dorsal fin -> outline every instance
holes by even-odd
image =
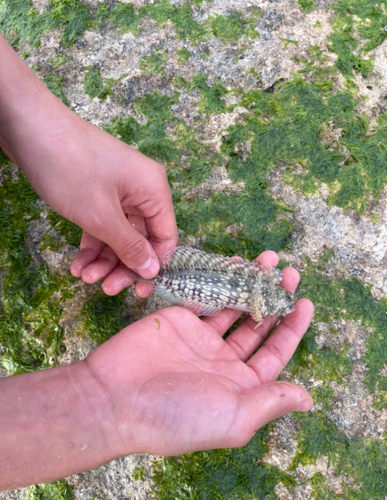
[[[278,269],[272,268],[267,268],[255,261],[251,262],[247,260],[232,258],[215,254],[210,254],[198,249],[187,247],[177,247],[160,259],[161,270],[169,272],[175,272],[199,270],[206,271],[213,271],[234,272],[246,274],[265,275],[276,283],[280,282],[282,278],[282,274]]]

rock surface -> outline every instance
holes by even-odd
[[[84,119],[99,127],[108,126],[114,120],[131,116],[142,126],[149,121],[137,103],[153,91],[170,97],[180,88],[178,101],[170,106],[172,117],[165,122],[165,135],[176,142],[177,124],[181,122],[194,132],[195,139],[207,148],[206,153],[222,154],[222,147],[233,125],[244,123],[251,110],[242,100],[242,94],[257,89],[276,95],[278,86],[302,76],[312,85],[317,79],[301,72],[311,57],[311,48],[318,47],[321,56],[311,67],[334,68],[340,56],[332,50],[331,34],[344,29],[334,25],[337,15],[334,3],[319,1],[308,14],[293,0],[215,0],[190,3],[191,17],[201,26],[220,16],[242,19],[255,34],[228,38],[213,27],[207,38],[197,40],[179,36],[178,27],[170,20],[160,23],[148,16],[139,21],[138,32],[125,32],[110,21],[88,27],[71,47],[65,47],[62,41],[63,27],[49,30],[41,36],[39,48],[23,40],[18,51],[43,80],[48,81],[51,74],[61,78],[63,92],[70,107]],[[382,187],[379,196],[365,191],[366,200],[359,211],[351,205],[340,206],[331,201],[338,184],[315,181],[312,194],[287,181],[290,166],[292,175],[306,176],[309,167],[300,163],[276,161],[266,176],[267,189],[273,199],[289,211],[280,217],[291,224],[290,242],[279,251],[280,259],[303,273],[315,269],[324,283],[339,283],[343,287],[355,279],[370,293],[374,305],[382,304],[387,292],[387,187]],[[354,313],[350,316],[344,303],[329,317],[317,314],[314,325],[315,350],[307,359],[311,362],[329,352],[350,369],[338,368],[340,375],[327,368],[323,377],[316,367],[306,374],[293,368],[283,374],[315,393],[315,406],[308,418],[321,418],[349,442],[386,443],[387,406],[376,403],[385,396],[385,388],[371,387],[366,378],[370,368],[369,337],[378,333],[373,326]],[[373,500],[385,498],[387,491],[384,485],[370,491],[365,479],[351,476],[349,467],[339,466],[332,450],[315,454],[312,459],[295,461],[302,446],[303,421],[290,414],[276,421],[267,436],[267,451],[260,460],[290,474],[295,479],[292,487],[278,481],[274,493],[281,499],[306,499],[333,498],[351,498],[351,491],[364,495],[373,490]],[[153,456],[123,457],[97,470],[67,478],[77,499],[153,499],[150,466]],[[379,117],[386,112],[387,74],[387,42],[383,42],[361,56],[374,62],[372,68],[364,75],[354,70],[352,80],[337,70],[331,78],[332,87],[323,99],[349,89],[357,101],[356,113],[369,122],[366,138],[375,133]],[[46,264],[50,273],[64,277],[76,248],[57,232],[41,204],[42,216],[28,225],[26,245],[35,265]],[[252,154],[252,137],[238,142],[235,152],[213,168],[203,181],[181,188],[181,179],[171,184],[182,193],[180,204],[197,198],[206,201],[220,194],[242,196],[248,184],[248,179],[235,179],[227,167],[236,155],[242,163]],[[75,296],[64,302],[60,325],[63,330],[64,352],[58,362],[67,363],[82,359],[97,346],[95,339],[79,332],[84,320],[83,308],[100,287],[79,283],[74,284]],[[225,105],[219,112],[202,112],[203,93],[199,87],[177,87],[177,76],[190,83],[199,72],[205,74],[208,88],[221,83]],[[139,300],[131,289],[125,299],[128,315],[123,318],[128,323],[165,305],[159,299]],[[333,120],[318,131],[325,150],[347,154],[351,165],[354,160],[342,142],[342,130]],[[90,97],[85,91],[85,80],[91,67],[97,67],[104,85],[111,85],[113,95]],[[202,233],[191,234],[180,224],[182,243],[201,245],[206,239]],[[26,499],[27,489],[0,493],[0,500]],[[59,242],[58,248],[42,248],[41,241],[50,231]],[[224,234],[239,235],[244,224],[228,224]],[[359,32],[360,21],[353,32],[360,45],[352,51],[357,54],[366,41]],[[49,7],[49,0],[33,0],[36,10],[41,13]],[[132,470],[144,467],[145,481],[133,481]],[[130,3],[137,9],[155,3],[137,0]],[[330,391],[328,406],[320,396],[322,387]],[[160,55],[154,71],[150,71],[150,56]],[[83,1],[93,11],[105,2]],[[184,8],[186,0],[171,1],[176,8]],[[387,374],[385,365],[380,368],[379,380],[385,379]],[[180,170],[192,160],[181,157]],[[386,173],[380,173],[382,186],[387,184]],[[52,62],[62,57],[64,62],[57,67]],[[324,491],[316,481],[323,476]],[[387,483],[387,466],[383,481]],[[272,114],[261,120],[270,121]],[[172,161],[167,168],[176,168]],[[319,312],[325,305],[318,303]],[[352,14],[349,19],[361,19]]]

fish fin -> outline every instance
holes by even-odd
[[[267,310],[265,306],[264,298],[258,295],[257,296],[253,296],[250,302],[250,314],[253,320],[257,322],[255,328],[257,328],[263,323],[264,319],[264,318],[267,314]]]
[[[204,307],[206,308],[200,310],[200,308],[198,307],[199,310],[195,312],[200,316],[214,316],[216,315],[226,307],[224,305],[216,304],[205,304],[207,305],[202,304],[198,304],[198,306]]]
[[[155,292],[159,297],[175,305],[179,305],[185,307],[199,316],[213,316],[222,310],[225,306],[222,304],[213,304],[203,303],[199,301],[191,300],[187,299],[187,297],[182,297],[160,284],[156,286]]]
[[[282,274],[280,270],[266,267],[255,261],[251,262],[247,260],[232,258],[214,254],[210,254],[196,248],[184,247],[177,247],[160,259],[161,268],[165,271],[173,272],[186,270],[227,271],[235,272],[245,274],[264,275],[273,282],[277,284],[281,282],[282,278]]]
[[[159,283],[156,287],[154,291],[159,297],[168,302],[175,305],[184,305],[184,303],[187,299],[175,292],[174,290],[170,289]]]
[[[127,267],[125,267],[126,274],[130,276],[134,281],[139,282],[145,283],[149,283],[153,284],[155,280],[151,279],[147,279],[143,278],[134,271],[131,269]]]

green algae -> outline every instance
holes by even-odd
[[[291,230],[288,220],[276,220],[281,215],[289,216],[292,210],[280,201],[274,201],[267,189],[266,175],[271,170],[271,164],[261,160],[255,151],[242,163],[235,149],[237,145],[246,141],[254,134],[244,125],[235,125],[228,129],[221,149],[222,153],[231,159],[227,170],[233,181],[246,181],[246,186],[243,195],[223,194],[212,194],[208,200],[192,197],[183,202],[182,198],[192,186],[205,181],[211,172],[211,165],[224,163],[222,156],[215,155],[195,138],[195,134],[181,121],[176,118],[171,110],[171,106],[179,102],[179,93],[175,92],[171,97],[155,93],[148,95],[134,103],[134,107],[148,119],[146,125],[139,125],[133,117],[115,120],[104,129],[129,144],[137,146],[141,152],[156,159],[161,159],[171,165],[168,169],[169,178],[171,182],[176,215],[178,225],[186,234],[203,235],[203,244],[208,250],[220,252],[230,255],[238,254],[252,258],[265,249],[279,250],[288,244]],[[198,74],[189,82],[184,83],[188,89],[199,89],[201,97],[197,108],[205,115],[227,111],[224,98],[226,91],[218,81],[209,86],[205,75]],[[176,141],[172,141],[165,133],[166,124],[175,124]],[[243,226],[232,235],[226,233],[226,228],[238,224]]]
[[[84,80],[84,92],[89,95],[91,100],[96,97],[103,101],[109,96],[114,96],[114,92],[110,88],[120,79],[102,79],[99,69],[94,66],[89,67]]]
[[[132,5],[119,2],[117,2],[111,12],[109,13],[105,5],[101,5],[98,13],[101,20],[104,15],[114,22],[118,29],[123,32],[131,32],[135,35],[138,35],[139,33],[138,27],[139,17]]]
[[[335,30],[333,34],[329,36],[330,43],[331,42],[328,49],[337,54],[338,58],[336,65],[345,78],[354,78],[354,72],[359,73],[364,77],[369,73],[373,65],[372,59],[365,59],[354,53],[358,44],[354,36],[353,27],[352,23],[349,22],[345,27],[341,26]]]
[[[366,345],[367,349],[363,359],[368,368],[364,381],[367,388],[374,396],[374,408],[380,410],[386,406],[387,400],[387,379],[380,376],[380,372],[387,364],[387,325],[386,321],[387,309],[387,299],[383,298],[376,302],[372,297],[370,287],[358,280],[329,279],[310,267],[302,276],[300,288],[302,295],[311,299],[315,306],[315,320],[330,323],[335,319],[343,318],[349,321],[359,322],[363,328],[371,327],[372,331],[368,336]],[[312,331],[310,330],[302,340],[299,348],[290,366],[297,365],[298,369],[307,362],[307,376],[310,369],[310,354],[318,354],[317,358],[312,357],[313,363],[318,361],[319,378],[329,380],[333,378],[340,382],[341,374],[350,371],[350,364],[344,352],[335,354],[329,348],[325,354],[318,350],[314,344]],[[330,373],[322,370],[325,363],[330,367]]]
[[[252,38],[259,38],[259,33],[253,29],[255,28],[249,26],[249,21],[243,21],[241,14],[233,14],[226,16],[217,14],[210,17],[209,22],[213,35],[217,37],[225,43],[233,42],[238,40],[245,34]]]
[[[347,484],[345,488],[344,498],[351,499],[359,499],[366,500],[371,498],[382,499],[387,495],[386,471],[387,447],[385,442],[377,441],[367,438],[350,441],[347,452],[341,456],[336,469],[338,474],[349,471],[351,476],[355,479],[355,484],[361,486],[360,491],[356,488],[351,488]]]
[[[162,0],[151,5],[145,5],[139,9],[139,15],[142,17],[148,17],[154,20],[160,28],[164,28],[168,20],[172,22],[177,34],[178,38],[185,40],[185,39],[189,39],[194,42],[208,38],[209,34],[205,27],[199,24],[192,18],[191,11],[191,7],[189,1],[181,6],[176,7],[165,0]]]
[[[153,19],[161,29],[168,21],[172,22],[180,39],[188,39],[193,43],[207,39],[210,35],[216,36],[226,43],[239,40],[244,35],[254,39],[260,36],[254,26],[263,13],[258,10],[253,11],[248,19],[244,19],[239,13],[232,13],[228,16],[214,15],[201,25],[193,19],[189,2],[179,6],[175,6],[164,0],[143,6],[137,10],[130,4],[115,1],[114,6],[101,4],[95,12],[91,12],[85,4],[78,0],[51,0],[48,8],[39,14],[30,0],[2,0],[0,7],[0,26],[3,32],[10,35],[16,47],[27,37],[32,45],[39,45],[39,38],[51,28],[63,28],[63,46],[72,45],[84,32],[90,26],[101,27],[105,21],[110,21],[122,32],[132,32],[136,37],[139,33],[139,21],[144,18]],[[337,17],[334,26],[334,32],[330,37],[331,44],[330,49],[338,55],[337,67],[347,78],[352,78],[354,71],[366,75],[372,67],[372,60],[362,56],[386,40],[387,34],[384,29],[387,24],[387,16],[384,12],[385,0],[376,5],[370,0],[363,0],[359,2],[351,0],[341,0],[335,7]],[[355,27],[366,41],[359,55],[355,54],[359,44],[354,35]],[[315,5],[314,0],[298,0],[299,5],[307,12],[312,11]],[[353,20],[353,14],[361,20],[357,22]]]
[[[49,483],[36,485],[32,486],[27,490],[25,500],[75,500],[75,496],[73,492],[73,488],[64,480]]]
[[[324,381],[322,385],[310,392],[317,402],[322,404],[322,410],[316,410],[311,414],[299,414],[297,418],[300,424],[297,440],[297,451],[288,470],[294,471],[299,464],[314,464],[319,457],[325,455],[334,467],[336,475],[343,474],[354,482],[355,488],[344,481],[343,485],[343,494],[337,495],[332,493],[323,476],[317,476],[311,481],[316,495],[328,494],[325,498],[366,499],[370,498],[381,499],[385,496],[385,483],[384,478],[387,472],[385,459],[387,451],[386,443],[367,438],[350,439],[330,420],[329,415],[334,394],[329,384],[332,380],[340,384],[345,384],[345,378],[352,372],[352,366],[347,353],[349,345],[345,346],[340,350],[324,347],[319,349],[315,339],[320,333],[313,327],[306,333],[289,365],[289,377],[298,376],[305,380],[311,377]],[[374,408],[380,410],[386,407],[386,385],[380,375],[380,371],[386,364],[386,300],[382,299],[377,302],[372,299],[370,287],[357,280],[330,279],[324,275],[324,270],[329,268],[329,261],[335,257],[328,249],[321,257],[317,266],[310,265],[302,275],[300,288],[303,296],[310,298],[315,304],[315,320],[330,324],[334,319],[360,322],[362,327],[371,327],[372,331],[368,336],[366,353],[363,360],[369,367],[364,381],[368,389],[374,396]]]
[[[131,4],[127,4],[120,2],[115,3],[114,8],[110,9],[106,5],[101,5],[98,10],[95,21],[97,28],[101,26],[104,20],[108,20],[114,23],[118,29],[124,32],[131,32],[137,36],[140,31],[138,26],[141,19],[148,18],[155,21],[158,27],[164,28],[169,20],[171,21],[176,31],[178,38],[185,40],[189,39],[193,44],[207,39],[212,35],[217,37],[225,43],[238,40],[244,35],[253,39],[259,37],[259,33],[255,30],[254,26],[261,14],[258,10],[253,11],[248,20],[243,20],[240,14],[235,13],[228,16],[216,15],[211,17],[209,20],[202,24],[197,23],[192,17],[190,1],[180,6],[175,6],[165,0],[161,0],[150,5],[144,5],[136,10]],[[200,5],[201,1],[196,1],[196,4]]]
[[[385,10],[387,2],[383,0],[377,3],[371,0],[362,0],[358,1],[350,0],[339,0],[334,8],[339,13],[339,17],[342,22],[350,23],[350,19],[355,16],[361,20],[353,21],[361,36],[367,41],[362,48],[362,52],[367,52],[380,45],[387,38],[387,34],[384,29],[387,24],[387,16]]]
[[[205,25],[208,25],[213,35],[217,37],[224,43],[236,42],[243,37],[248,37],[252,39],[259,38],[259,33],[255,28],[257,22],[262,15],[262,11],[256,9],[251,12],[249,17],[246,19],[239,13],[231,13],[226,16],[218,14],[210,16]]]
[[[349,375],[352,371],[352,364],[350,360],[347,356],[346,348],[341,352],[337,352],[331,347],[319,348],[315,338],[320,334],[316,328],[310,327],[302,339],[296,352],[288,366],[289,372],[291,377],[298,376],[307,379],[310,377],[314,377],[322,381],[334,381],[339,384],[345,384],[345,377]],[[328,388],[324,383],[323,390],[327,390]],[[320,396],[316,401],[320,401]],[[327,403],[326,398],[324,394],[324,398]],[[328,390],[330,396],[331,394]]]
[[[63,33],[62,38],[64,48],[72,45],[91,23],[91,15],[89,10],[86,5],[77,0],[51,0],[48,9],[39,14],[33,6],[32,0],[3,0],[0,4],[0,28],[2,32],[11,36],[13,45],[17,47],[24,39],[28,39],[32,45],[38,46],[40,42],[40,37],[50,29],[57,28],[63,28]]]
[[[163,65],[168,60],[168,56],[167,52],[158,52],[144,57],[140,62],[140,68],[143,74],[151,74],[164,73],[165,71]]]
[[[49,273],[46,265],[34,263],[25,246],[28,235],[27,230],[31,222],[40,218],[40,210],[36,204],[38,197],[21,173],[15,180],[8,173],[0,190],[0,222],[3,234],[0,251],[3,273],[1,283],[2,292],[0,304],[0,366],[11,374],[26,372],[49,367],[56,363],[57,358],[61,353],[61,348],[63,332],[60,323],[63,312],[62,302],[71,298],[74,293],[69,286],[75,280],[69,276],[61,277]],[[5,165],[2,169],[10,169]]]
[[[327,455],[329,464],[336,463],[345,453],[349,445],[349,441],[333,422],[329,421],[325,412],[321,411],[314,411],[313,416],[302,414],[298,414],[298,418],[301,424],[301,428],[297,438],[298,444],[296,453],[288,469],[290,471],[294,471],[298,465],[314,464],[317,458],[323,455]]]
[[[386,139],[386,117],[381,114],[376,130],[370,134],[368,122],[365,117],[357,115],[356,106],[357,102],[349,92],[344,91],[329,95],[330,86],[323,89],[321,85],[308,84],[297,76],[293,81],[287,83],[280,89],[269,94],[259,91],[250,91],[240,101],[252,111],[246,118],[246,127],[255,135],[252,142],[253,150],[263,162],[263,158],[273,166],[287,164],[288,168],[283,173],[283,179],[296,190],[300,190],[306,195],[318,193],[320,184],[324,183],[331,188],[331,194],[328,200],[330,204],[362,211],[366,209],[372,199],[377,201],[387,181],[387,163],[385,149]],[[339,148],[332,149],[330,144],[324,145],[326,129],[331,130],[332,137],[336,129],[339,136],[338,142]],[[297,165],[302,165],[304,173],[295,173],[292,168]],[[323,91],[329,93],[325,98]]]
[[[156,93],[148,94],[138,102],[138,110],[148,118],[147,124],[141,127],[133,117],[115,120],[104,129],[113,135],[118,135],[125,143],[137,145],[140,151],[146,155],[151,157],[170,162],[177,158],[178,153],[177,149],[170,138],[166,136],[165,131],[166,123],[168,119],[173,121],[173,116],[169,106],[177,102],[177,96],[174,95],[170,97]]]
[[[44,33],[48,26],[50,20],[48,14],[40,15],[33,7],[32,0],[26,0],[4,1],[0,2],[0,28],[2,33],[12,36],[12,42],[15,47],[19,46],[23,39],[27,38],[32,45],[38,45],[40,41],[40,36]]]
[[[144,467],[137,467],[133,469],[132,474],[132,479],[134,479],[136,481],[145,481],[146,479],[146,472]]]
[[[300,8],[302,8],[305,12],[310,13],[316,6],[316,2],[313,0],[297,0],[297,4],[298,4]]]
[[[77,0],[51,0],[49,13],[52,17],[52,23],[51,27],[60,27],[65,26],[63,37],[63,43],[64,47],[72,45],[76,41],[78,37],[82,36],[86,28],[91,25],[91,15],[86,5]]]
[[[70,57],[64,56],[58,56],[53,59],[49,61],[53,70],[57,69],[67,62],[67,61],[71,59]]]
[[[297,414],[300,426],[297,437],[298,441],[297,450],[288,471],[294,471],[298,465],[314,464],[318,458],[324,455],[328,457],[328,464],[333,466],[335,476],[343,474],[352,480],[350,485],[345,479],[341,484],[343,493],[339,494],[332,493],[322,474],[314,475],[310,482],[313,486],[314,493],[319,495],[323,493],[328,496],[316,496],[320,498],[368,500],[368,499],[383,500],[387,492],[387,484],[385,480],[387,469],[386,465],[387,447],[385,441],[376,441],[367,437],[358,439],[348,439],[328,417],[325,411],[314,411],[313,415]]]
[[[254,437],[245,447],[226,450],[218,450],[194,453],[177,457],[167,458],[152,464],[152,473],[155,496],[160,500],[174,500],[178,498],[182,500],[195,500],[210,499],[229,500],[233,499],[248,500],[258,499],[263,500],[275,498],[274,493],[276,485],[280,482],[284,485],[291,488],[295,483],[293,478],[288,474],[271,465],[259,462],[268,449],[265,436],[267,428],[263,428],[258,431]]]
[[[63,80],[62,76],[54,74],[50,74],[44,78],[44,82],[50,91],[61,100],[66,106],[70,106],[67,98],[64,92],[63,85]]]
[[[338,55],[336,66],[345,77],[351,79],[356,72],[365,77],[373,67],[373,59],[368,57],[367,53],[383,43],[387,36],[385,28],[387,24],[386,5],[385,1],[376,3],[371,0],[362,0],[358,1],[350,0],[339,0],[334,8],[337,13],[337,16],[333,25],[334,33],[328,38],[331,42],[330,50],[334,52]],[[355,30],[359,33],[362,39],[361,45],[355,35]]]
[[[209,200],[194,199],[184,202],[179,201],[184,193],[179,189],[173,189],[178,225],[188,234],[197,234],[201,225],[201,232],[207,235],[203,244],[209,249],[219,251],[229,254],[240,253],[244,255],[254,256],[265,248],[280,249],[289,241],[290,226],[286,220],[273,225],[271,232],[264,228],[269,224],[275,223],[278,213],[291,214],[290,208],[275,202],[265,190],[267,183],[264,178],[269,165],[263,171],[261,166],[253,157],[243,164],[236,162],[230,164],[228,169],[232,178],[236,181],[249,179],[248,188],[242,196],[220,194],[211,196]],[[192,151],[193,155],[184,167],[178,165],[168,170],[171,183],[187,185],[203,182],[211,171],[209,160],[197,161],[198,153],[207,156],[209,150],[200,145],[183,123],[177,123],[176,133],[177,137],[176,145],[164,134],[167,122],[178,122],[170,110],[170,106],[178,101],[178,93],[171,97],[155,94],[146,96],[135,105],[147,117],[148,123],[142,127],[131,117],[114,121],[105,129],[129,144],[135,144],[144,154],[170,162],[176,162],[181,155],[187,155],[187,151]],[[204,75],[198,75],[187,85],[191,88],[199,88],[202,96],[198,107],[204,114],[225,111],[224,95],[226,90],[218,84],[208,86]],[[252,135],[243,125],[230,127],[221,152],[239,160],[234,150],[237,143],[244,141]],[[248,236],[236,238],[228,236],[224,231],[225,227],[242,222],[248,230]]]
[[[283,41],[284,47],[286,50],[289,46],[293,45],[297,46],[298,45],[298,41],[284,38],[281,38],[282,43]]]
[[[184,233],[199,236],[205,248],[230,255],[238,254],[252,258],[266,248],[282,250],[290,242],[292,209],[271,196],[266,176],[281,166],[284,181],[307,195],[318,193],[322,182],[329,186],[329,204],[365,212],[373,201],[377,201],[386,182],[386,117],[381,115],[375,131],[357,111],[356,86],[349,83],[356,73],[367,76],[373,63],[366,53],[384,41],[382,2],[377,5],[370,1],[351,2],[347,0],[336,4],[337,16],[329,48],[339,56],[335,65],[316,47],[310,47],[307,57],[300,60],[304,67],[289,83],[279,82],[268,92],[256,90],[242,93],[240,105],[247,106],[250,115],[222,132],[221,154],[216,154],[200,140],[197,131],[211,115],[228,112],[225,99],[227,92],[220,81],[210,82],[207,75],[199,75],[189,82],[177,75],[173,81],[176,91],[173,95],[148,94],[133,105],[146,119],[146,125],[139,125],[133,117],[112,121],[107,130],[146,154],[167,163],[179,227]],[[310,392],[323,409],[299,418],[300,425],[297,453],[292,466],[314,462],[326,454],[338,473],[354,479],[357,489],[344,482],[342,495],[333,494],[322,475],[316,474],[309,480],[316,498],[381,499],[385,496],[385,443],[369,439],[349,439],[328,419],[334,395],[329,382],[344,384],[352,369],[347,348],[319,347],[316,341],[320,331],[312,327],[304,337],[289,367],[289,374],[305,380],[312,376],[325,383]],[[4,207],[7,221],[16,215],[16,221],[6,234],[13,236],[10,245],[2,250],[4,302],[0,315],[6,333],[0,338],[2,367],[13,373],[49,366],[51,354],[59,351],[61,339],[59,320],[62,310],[60,301],[52,297],[54,289],[66,289],[66,281],[50,276],[45,266],[34,266],[24,247],[29,222],[39,217],[35,196],[22,181],[19,194],[24,200],[20,212],[15,211],[16,195],[10,190],[11,207]],[[290,490],[294,480],[290,475],[259,462],[265,451],[266,429],[258,432],[259,446],[189,455],[160,461],[154,473],[156,498],[275,498],[274,487],[281,480]],[[326,251],[317,266],[309,265],[302,277],[301,292],[316,303],[316,320],[328,323],[342,318],[370,328],[364,360],[368,367],[365,382],[367,389],[373,394],[374,408],[380,410],[387,406],[387,382],[380,374],[387,363],[385,317],[386,301],[373,301],[369,287],[357,280],[331,280],[325,273],[334,254]],[[140,33],[139,23],[142,18],[153,19],[160,28],[172,21],[179,38],[196,42],[213,35],[228,43],[221,31],[221,22],[235,27],[236,32],[225,35],[231,40],[239,40],[250,29],[241,17],[216,16],[203,26],[193,21],[189,6],[176,7],[163,1],[135,10],[132,5],[117,2],[113,5],[100,5],[92,26],[100,27],[108,21],[124,32]],[[33,45],[39,44],[39,37],[52,27],[69,28],[64,44],[73,43],[94,18],[92,13],[84,11],[77,26],[67,10],[60,11],[58,2],[39,15],[28,1],[5,2],[0,2],[0,24],[16,46],[27,37]],[[109,300],[99,292],[83,311],[85,329],[98,344],[128,324],[122,296]],[[217,193],[204,200],[186,194],[210,177],[213,165],[224,166],[233,182],[245,182],[243,195]],[[197,109],[202,116],[195,130],[176,118],[170,107],[179,103],[180,93],[197,89],[200,94]],[[49,220],[64,239],[75,246],[81,231],[50,211]],[[347,77],[347,91],[334,90],[338,72]],[[45,242],[53,250],[60,248],[60,239],[47,234]],[[63,81],[57,76],[53,80],[53,90],[63,88]],[[298,2],[306,10],[313,7],[313,2]],[[359,32],[365,43],[360,46],[354,30]],[[175,129],[172,136],[166,134],[167,125]],[[50,17],[56,9],[58,25]],[[177,54],[181,60],[190,56],[185,54]],[[25,340],[36,330],[31,340]]]
[[[85,305],[81,313],[85,317],[82,329],[86,330],[89,336],[98,344],[103,343],[121,330],[131,322],[124,300],[125,291],[115,296],[108,296],[99,290]]]
[[[201,98],[198,107],[199,111],[205,114],[209,114],[213,112],[218,114],[226,111],[226,104],[224,98],[227,91],[222,85],[219,79],[214,81],[210,86],[207,82],[206,74],[198,74],[193,77],[191,84],[188,86],[188,90],[196,88],[200,90]]]
[[[178,57],[178,64],[185,64],[189,60],[191,56],[191,52],[185,47],[183,47],[183,48],[177,51],[176,53]]]
[[[314,170],[305,176],[295,175],[290,172],[285,179],[306,194],[317,192],[319,182],[329,182],[333,194],[328,201],[339,206],[354,208],[363,212],[367,204],[366,193],[371,190],[377,199],[384,184],[383,175],[375,175],[375,164],[385,172],[385,157],[379,146],[375,148],[375,144],[384,144],[385,134],[380,132],[378,138],[371,138],[365,129],[362,141],[356,138],[350,145],[350,156],[344,168],[338,169],[337,163],[344,159],[334,151],[332,155],[320,154],[323,149],[317,142],[315,155],[306,159],[308,165],[311,160]],[[22,0],[12,3],[3,0],[1,5],[2,25],[9,34],[17,26],[18,38],[13,40],[16,44],[26,37],[30,37],[31,43],[38,43],[39,36],[49,27],[66,26],[64,34],[64,46],[72,43],[82,34],[90,19],[91,14],[85,11],[86,7],[78,1],[52,1],[48,10],[39,15],[32,7],[31,1]],[[117,2],[112,10],[107,9],[105,5],[100,6],[99,16],[107,16],[123,30],[128,30],[134,27],[139,18],[149,16],[162,26],[169,20],[178,22],[177,8],[166,2],[159,2],[136,13],[131,5]],[[201,91],[200,112],[207,113],[225,111],[224,95],[225,91],[220,82],[207,85],[204,75],[198,75],[191,83],[191,87],[198,87]],[[349,75],[353,69],[363,71],[361,65],[367,63],[345,62],[342,52],[355,50],[352,33],[353,23],[348,24],[345,29],[349,29],[345,43],[333,33],[331,49],[339,54],[339,69]],[[305,66],[304,72],[309,75],[313,66],[315,91],[326,93],[332,90],[332,71],[314,64],[319,56],[315,56]],[[98,95],[104,98],[111,93],[110,86],[102,82],[96,67],[87,72],[85,84],[87,93],[92,96]],[[154,54],[141,62],[143,71],[150,73],[163,71],[162,66],[165,54]],[[67,100],[63,90],[63,81],[60,75],[49,75],[46,79],[49,88],[67,104]],[[215,36],[217,29],[228,37],[227,30],[220,29],[217,23],[229,19],[229,23],[241,26],[245,22],[239,17],[214,16],[213,21],[213,28]],[[310,129],[309,139],[326,124],[330,117],[315,124],[314,130]],[[355,15],[370,16],[369,10],[362,11],[352,6]],[[339,20],[343,18],[344,3],[341,3]],[[370,174],[364,179],[364,165]],[[287,134],[294,136],[297,131],[293,129]],[[343,140],[341,145],[347,149],[347,141]],[[333,172],[333,178],[322,174]],[[365,36],[371,37],[370,31],[365,31]],[[343,138],[349,131],[343,129]],[[337,31],[341,25],[336,20]],[[354,111],[347,124],[354,118]],[[362,164],[358,165],[357,154]],[[309,118],[313,110],[309,108]],[[277,125],[273,119],[273,129]],[[379,186],[369,186],[370,182]],[[338,34],[344,36],[345,30]],[[324,100],[324,94],[319,99]],[[306,158],[300,158],[301,163]]]
[[[56,212],[50,209],[48,211],[47,219],[52,223],[52,229],[42,236],[40,248],[43,250],[48,247],[53,251],[58,251],[63,246],[64,242],[75,247],[78,247],[81,240],[82,230],[77,226],[61,216]]]
[[[6,155],[2,150],[0,147],[0,164],[1,166],[5,165],[9,165],[11,163],[9,159]]]

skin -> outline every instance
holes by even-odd
[[[271,329],[277,318],[266,318],[263,324],[255,330],[256,323],[248,316],[237,329],[224,340],[222,336],[240,315],[238,311],[224,310],[215,317],[200,319],[184,308],[175,306],[163,309],[129,326],[102,345],[81,362],[34,373],[19,375],[0,380],[0,489],[14,488],[52,480],[97,467],[117,457],[132,453],[148,452],[160,455],[172,455],[207,449],[243,446],[262,425],[291,411],[308,411],[312,405],[312,399],[306,391],[292,383],[275,381],[292,355],[309,324],[313,313],[313,305],[305,298],[297,302],[295,312],[285,317],[270,335]],[[300,279],[297,271],[290,268],[284,270],[283,286],[293,292]],[[266,265],[275,265],[278,261],[275,252],[264,252],[258,259]]]
[[[0,489],[9,489],[52,480],[91,469],[123,455],[142,452],[171,455],[206,449],[240,446],[249,441],[257,429],[271,420],[291,411],[308,411],[312,405],[312,398],[304,389],[288,382],[275,381],[292,355],[310,322],[313,312],[311,301],[300,299],[295,312],[285,317],[273,331],[277,318],[267,318],[260,327],[248,316],[238,328],[224,340],[222,336],[241,314],[237,311],[225,310],[215,317],[201,319],[182,307],[172,307],[161,310],[127,327],[80,362],[47,370],[0,379]],[[40,196],[57,211],[84,229],[80,251],[71,267],[72,273],[90,283],[104,278],[104,291],[112,295],[133,282],[124,272],[124,264],[134,269],[144,278],[150,278],[158,272],[157,257],[177,245],[177,233],[170,193],[164,169],[160,165],[79,118],[50,93],[0,36],[0,146],[23,171]],[[284,269],[282,286],[294,292],[300,278],[296,270]],[[258,260],[266,266],[277,266],[278,258],[274,252],[264,252]],[[143,296],[149,293],[149,287],[136,289]]]

